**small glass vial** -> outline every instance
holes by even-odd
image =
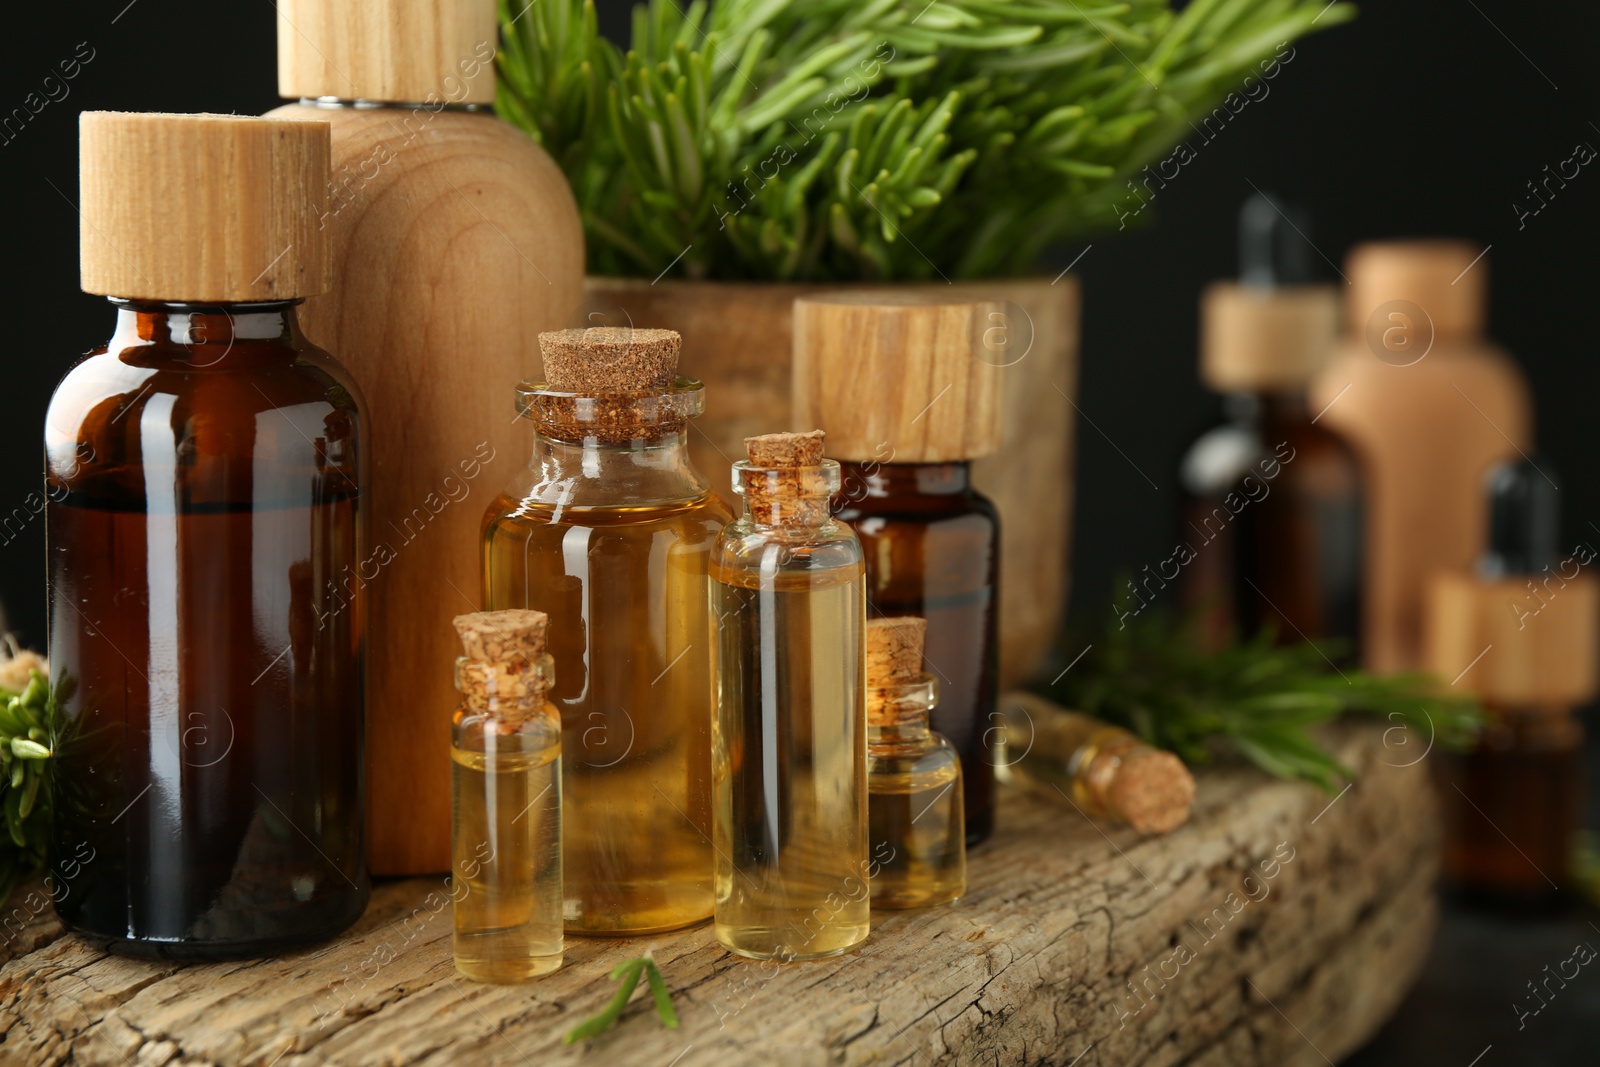
[[[997,769],[1002,781],[1024,785],[1049,798],[1065,799],[1087,817],[1127,824],[1143,834],[1168,833],[1188,820],[1196,788],[1190,771],[1175,754],[1151,747],[1132,732],[1082,713],[1067,711],[1037,696],[1010,692],[1001,698],[1002,760]]]
[[[869,831],[872,854],[871,900],[873,908],[906,909],[951,903],[965,893],[966,877],[963,782],[959,756],[947,739],[929,728],[929,716],[937,704],[938,687],[934,677],[921,672],[926,620],[916,617],[894,617],[869,620],[866,629]]]
[[[718,686],[713,734],[716,936],[725,949],[746,957],[787,961],[834,956],[862,942],[869,932],[864,641],[865,609],[864,568],[860,546],[852,530],[829,515],[829,495],[839,487],[839,464],[822,459],[822,433],[748,437],[749,460],[734,464],[734,489],[744,497],[744,516],[725,529],[712,557]]]
[[[71,930],[123,952],[189,959],[258,957],[334,936],[361,916],[371,890],[365,859],[363,756],[368,498],[365,405],[346,369],[299,331],[296,305],[325,286],[324,241],[317,224],[327,177],[327,127],[232,116],[86,113],[81,117],[82,285],[116,304],[116,333],[64,375],[45,416],[49,660],[60,708],[52,771],[57,912]]]
[[[561,721],[548,696],[553,680],[552,660],[545,652],[548,623],[546,614],[526,609],[466,614],[453,620],[467,653],[456,661],[456,685],[462,697],[451,724],[454,956],[457,970],[470,980],[513,985],[559,969],[563,951],[561,818]]]
[[[549,650],[558,671],[552,697],[563,722],[564,913],[568,932],[589,935],[633,935],[668,930],[703,921],[712,914],[711,795],[711,633],[708,567],[712,547],[732,514],[689,462],[688,421],[705,407],[701,382],[675,374],[680,340],[667,330],[595,328],[540,334],[547,380],[519,386],[519,408],[535,429],[532,463],[488,509],[482,532],[484,603],[488,610],[540,606],[569,623],[552,631]]]

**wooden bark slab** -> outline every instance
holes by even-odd
[[[1413,756],[1384,749],[1380,728],[1343,726],[1330,736],[1347,762],[1367,769],[1360,783],[1337,799],[1240,768],[1202,773],[1194,821],[1163,839],[1092,825],[1068,806],[1009,791],[995,837],[972,855],[971,895],[950,909],[874,916],[873,938],[854,956],[782,967],[736,960],[717,947],[708,928],[634,940],[569,939],[564,969],[525,987],[479,987],[456,978],[450,957],[450,914],[440,878],[386,883],[355,930],[335,943],[279,960],[196,966],[112,958],[63,933],[46,908],[30,920],[25,891],[14,897],[0,981],[0,1064],[277,1065],[638,1063],[660,1065],[934,1063],[1301,1065],[1332,1063],[1367,1040],[1399,1003],[1423,963],[1435,924],[1436,819],[1426,766],[1391,767]],[[641,991],[617,1027],[586,1046],[563,1047],[560,1035],[611,997],[610,967],[651,948],[666,975],[684,1025],[662,1030]]]

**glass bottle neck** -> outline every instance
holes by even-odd
[[[846,486],[860,485],[863,496],[881,498],[913,495],[938,496],[962,495],[972,490],[970,461],[958,461],[939,463],[882,463],[868,462],[842,462]]]
[[[1267,424],[1278,424],[1307,421],[1309,416],[1305,389],[1288,388],[1266,392],[1241,392],[1226,394],[1223,399],[1224,410],[1230,419]]]
[[[927,715],[925,713],[920,719],[889,725],[880,725],[868,722],[867,731],[869,751],[876,755],[886,750],[924,745],[933,738]]]
[[[249,342],[256,349],[275,341],[292,351],[301,339],[296,310],[300,300],[203,304],[110,298],[117,309],[117,323],[110,345],[113,350],[140,345],[173,346],[179,353],[187,351],[197,363],[213,363],[239,342]]]

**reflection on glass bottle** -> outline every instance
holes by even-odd
[[[751,459],[734,464],[734,489],[744,496],[744,515],[725,529],[712,557],[713,604],[716,615],[718,690],[713,738],[716,936],[725,949],[752,958],[807,959],[839,954],[865,939],[869,929],[864,648],[865,603],[861,549],[852,530],[829,515],[829,496],[839,485],[839,464],[822,459],[821,433],[769,435],[746,439]]]

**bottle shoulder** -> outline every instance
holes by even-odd
[[[860,541],[849,524],[831,519],[816,527],[808,527],[795,530],[757,525],[747,517],[741,517],[725,527],[713,550],[712,565],[727,584],[747,585],[761,575],[774,573],[819,575],[825,573],[839,582],[855,581],[865,573],[865,558]]]
[[[868,741],[868,767],[869,783],[875,781],[893,783],[890,788],[910,786],[912,792],[941,787],[961,777],[959,754],[952,744],[940,734],[934,732],[924,739],[913,742],[904,741],[888,743]]]

